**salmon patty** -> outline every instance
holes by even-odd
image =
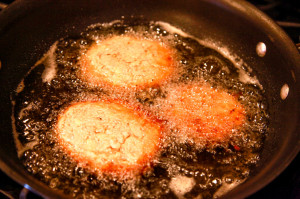
[[[119,103],[99,101],[100,102],[81,102],[73,104],[66,108],[60,115],[56,126],[56,130],[59,142],[74,159],[84,165],[88,165],[93,169],[101,171],[111,171],[122,172],[130,170],[139,170],[148,162],[158,149],[159,145],[161,128],[158,123],[149,119],[144,115],[139,112],[125,106]]]
[[[245,119],[245,111],[243,107],[235,97],[228,93],[222,90],[212,88],[207,85],[186,85],[182,86],[177,86],[168,93],[164,110],[165,116],[170,123],[181,131],[186,133],[188,136],[200,141],[222,141],[229,137],[232,132],[243,124]]]
[[[96,86],[107,83],[114,86],[129,87],[142,87],[155,85],[168,78],[173,71],[175,65],[174,63],[172,50],[157,41],[142,39],[131,36],[113,36],[113,37],[100,41],[92,45],[91,46],[82,58],[81,65],[81,77],[90,84]]]

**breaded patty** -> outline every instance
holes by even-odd
[[[85,56],[82,57],[81,66],[81,77],[86,81],[92,85],[110,84],[110,85],[126,87],[140,87],[149,86],[160,83],[162,81],[168,78],[174,69],[174,62],[171,50],[157,41],[142,39],[131,36],[114,36],[112,37],[94,44],[88,49]]]
[[[187,133],[187,135],[199,140],[218,141],[222,141],[231,134],[233,129],[238,128],[244,123],[245,117],[245,111],[243,107],[235,97],[224,91],[211,88],[207,85],[203,85],[199,86],[195,85],[185,85],[176,87],[168,93],[168,94],[164,111],[167,119],[174,125],[183,132]]]
[[[147,118],[139,112],[115,102],[78,102],[66,108],[59,117],[57,122],[56,129],[59,141],[75,160],[86,165],[90,165],[91,169],[97,169],[103,171],[107,170],[121,172],[128,170],[140,170],[148,162],[158,149],[160,138],[161,127],[158,123]]]

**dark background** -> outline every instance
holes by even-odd
[[[300,0],[247,0],[251,3],[271,17],[274,20],[284,29],[294,42],[295,44],[300,43]],[[283,173],[282,173],[272,182],[264,188],[251,196],[247,199],[258,199],[262,198],[267,199],[300,199],[300,153],[298,155]],[[19,198],[20,191],[22,190],[22,186],[10,179],[7,175],[0,171],[0,199],[5,198]],[[31,193],[27,195],[29,199],[34,199],[41,198]],[[6,3],[8,4],[12,2],[12,0],[0,0],[0,2]]]

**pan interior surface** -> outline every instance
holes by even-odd
[[[12,108],[10,97],[21,80],[31,67],[49,48],[52,43],[59,39],[68,35],[76,35],[83,31],[88,25],[101,22],[109,22],[123,17],[141,16],[148,20],[159,21],[163,20],[193,35],[202,40],[213,41],[218,46],[227,48],[230,53],[236,55],[250,66],[266,91],[270,113],[270,129],[261,158],[260,163],[248,180],[224,197],[245,197],[262,187],[276,177],[289,163],[299,150],[299,117],[299,84],[296,80],[299,76],[299,55],[291,42],[284,33],[267,18],[245,2],[239,4],[229,1],[212,2],[208,1],[191,1],[187,2],[175,1],[152,2],[148,1],[116,1],[112,2],[92,1],[77,2],[71,1],[64,1],[57,4],[50,1],[20,1],[14,3],[0,14],[0,46],[6,46],[0,49],[0,59],[3,65],[0,71],[1,101],[1,110],[6,110],[1,113],[1,146],[0,150],[1,164],[1,169],[21,184],[28,184],[42,195],[53,197],[66,197],[59,193],[53,192],[46,186],[35,179],[27,173],[18,159],[12,135],[11,114]],[[267,54],[263,57],[257,56],[256,47],[259,42],[263,42],[267,48]],[[284,84],[289,85],[289,93],[286,99],[282,100],[280,96],[280,92]]]

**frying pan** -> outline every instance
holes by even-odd
[[[227,0],[188,0],[184,1],[178,0],[166,0],[162,1],[148,0],[117,0],[113,1],[95,0],[64,0],[60,1],[42,0],[17,0],[0,13],[0,58],[1,62],[0,77],[1,108],[0,121],[0,168],[12,178],[21,184],[33,190],[43,196],[53,198],[60,198],[67,197],[58,191],[54,191],[28,173],[22,165],[17,156],[12,133],[12,123],[11,119],[12,107],[10,96],[15,90],[19,82],[34,64],[49,48],[57,39],[70,35],[78,34],[91,24],[102,22],[109,22],[122,17],[141,16],[149,20],[167,22],[201,39],[209,39],[215,41],[218,45],[227,47],[229,51],[239,56],[242,60],[253,68],[253,73],[258,78],[265,89],[270,111],[269,134],[265,141],[265,145],[261,155],[261,160],[247,181],[225,195],[224,198],[243,198],[253,193],[274,179],[292,160],[297,154],[300,148],[300,108],[299,104],[300,100],[299,86],[300,72],[300,56],[295,46],[285,33],[269,18],[245,1]],[[261,57],[256,54],[256,47],[259,42],[263,42],[267,49],[266,55]],[[287,97],[284,101],[280,96],[281,87],[288,84],[289,92]]]

